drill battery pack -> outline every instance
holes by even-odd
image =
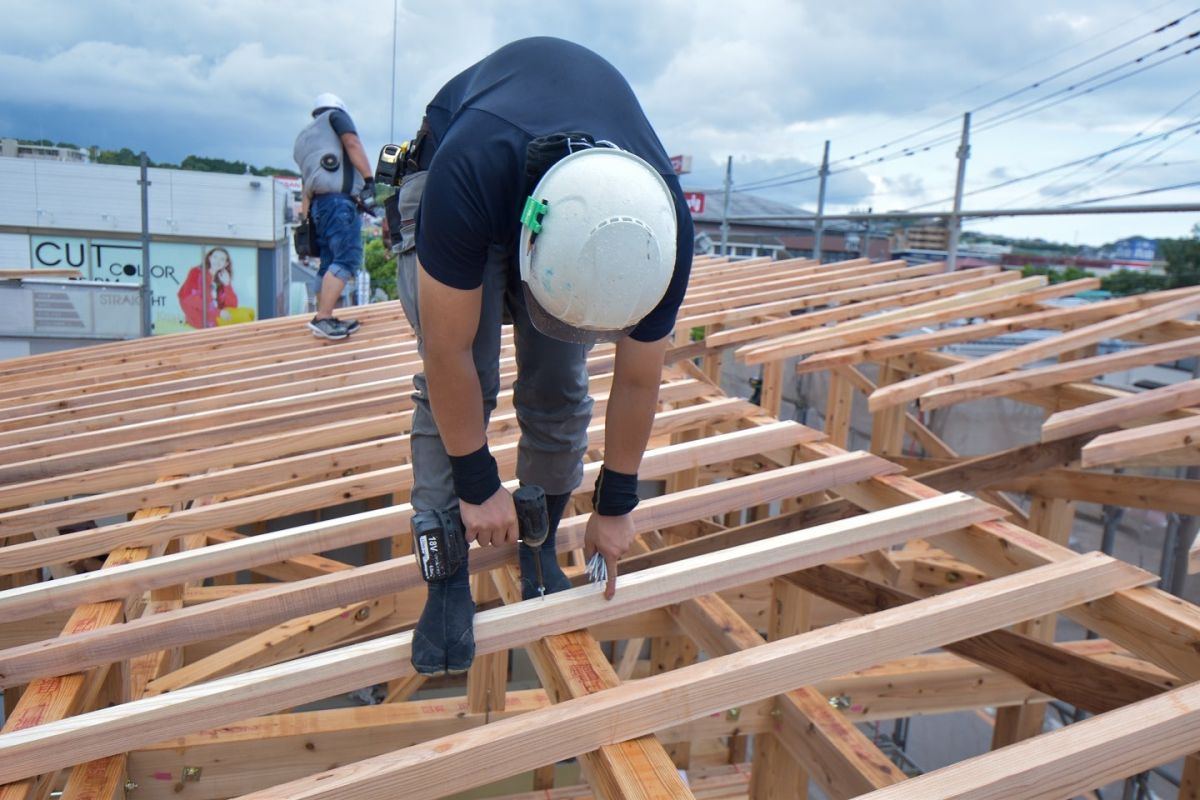
[[[412,517],[413,549],[423,578],[426,582],[446,580],[466,561],[467,545],[457,509],[420,512]]]

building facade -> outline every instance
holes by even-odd
[[[27,270],[77,268],[83,280],[102,288],[111,284],[142,285],[144,270],[149,269],[153,333],[162,334],[243,322],[288,313],[288,252],[285,223],[288,191],[270,178],[150,168],[146,210],[149,235],[149,265],[143,263],[140,170],[135,167],[0,157],[0,268]],[[76,322],[59,331],[47,316],[33,332],[34,339],[59,339],[61,344],[110,339],[113,326],[98,328],[85,323],[92,318],[81,305]],[[9,339],[2,355],[21,355],[19,340],[26,341],[29,353],[51,345],[31,343],[29,331],[16,332],[0,317],[0,337]],[[140,306],[127,305],[121,312],[140,315]]]

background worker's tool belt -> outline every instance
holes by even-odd
[[[319,247],[317,231],[314,219],[311,213],[296,225],[293,234],[293,242],[297,257],[310,257],[319,255]]]

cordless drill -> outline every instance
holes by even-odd
[[[411,522],[414,544],[414,552],[424,580],[428,582],[444,580],[454,574],[466,560],[468,548],[458,504],[446,509],[423,511],[413,515]],[[540,561],[540,548],[549,535],[549,522],[544,490],[540,486],[528,485],[518,488],[512,495],[516,513],[521,542],[534,550],[539,592],[544,596],[545,590]]]

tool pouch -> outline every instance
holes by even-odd
[[[300,221],[296,226],[293,233],[293,242],[297,257],[301,258],[318,256],[320,250],[317,235],[316,225],[311,213],[307,217]]]

